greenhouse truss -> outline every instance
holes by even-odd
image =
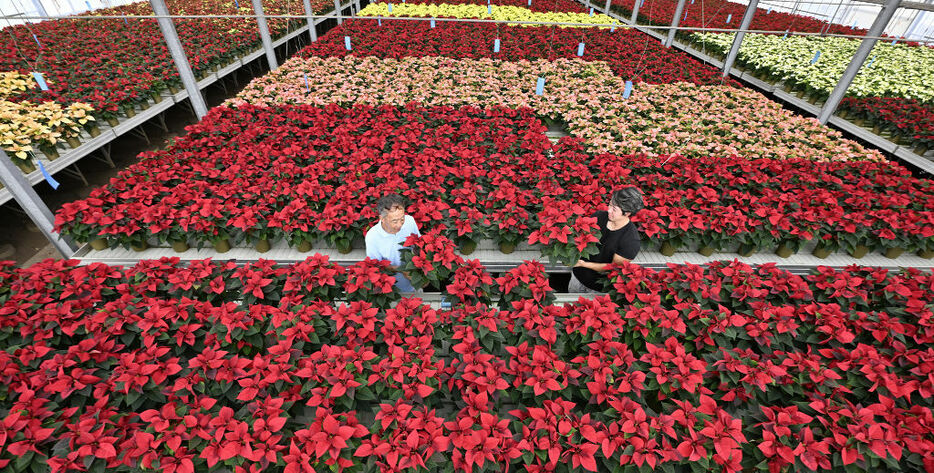
[[[167,473],[460,472],[934,472],[934,46],[882,34],[897,9],[927,9],[924,4],[888,0],[866,28],[761,6],[717,0],[406,0],[399,3],[326,0],[152,0],[51,18],[39,10],[6,29],[0,52],[0,204],[14,199],[64,256],[23,267],[0,261],[0,470],[20,473],[163,471]],[[110,143],[153,118],[182,103],[199,121],[81,198],[49,210],[33,188],[56,184],[54,175],[91,154],[110,160]],[[615,189],[640,188],[644,207],[631,215],[642,246],[635,258],[606,266],[600,292],[564,292],[573,267],[598,255],[604,242],[599,221]],[[384,224],[376,202],[397,194],[418,234],[402,235],[399,264],[373,256],[366,231]],[[225,101],[208,109],[203,90],[212,83],[223,83]],[[260,63],[259,73],[246,84],[221,82]],[[418,290],[400,291],[400,274]]]

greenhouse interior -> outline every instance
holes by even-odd
[[[572,472],[934,472],[934,1],[878,0],[135,0],[0,0],[0,422],[0,471],[16,473],[113,472],[217,473]]]

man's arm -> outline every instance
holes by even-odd
[[[580,260],[575,264],[575,267],[582,267],[593,270],[599,272],[604,272],[610,264],[615,264],[619,265],[625,262],[631,261],[615,253],[613,257],[612,263],[597,263]]]

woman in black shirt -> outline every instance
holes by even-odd
[[[620,264],[634,259],[640,250],[641,238],[637,225],[629,219],[644,207],[641,191],[635,187],[625,187],[614,192],[608,206],[608,211],[600,211],[595,214],[601,233],[598,253],[586,259],[580,260],[572,270],[572,276],[568,292],[585,292],[592,291],[603,292],[606,279],[604,272],[606,267],[612,263]]]

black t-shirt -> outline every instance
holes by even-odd
[[[633,260],[639,252],[641,245],[641,238],[637,225],[631,221],[626,225],[618,230],[612,231],[607,228],[609,214],[605,211],[600,211],[593,215],[597,220],[601,234],[598,253],[584,260],[597,263],[611,263],[615,254],[619,254],[620,256],[629,260]],[[605,274],[584,267],[575,267],[572,271],[577,279],[585,286],[596,291],[604,291]]]

